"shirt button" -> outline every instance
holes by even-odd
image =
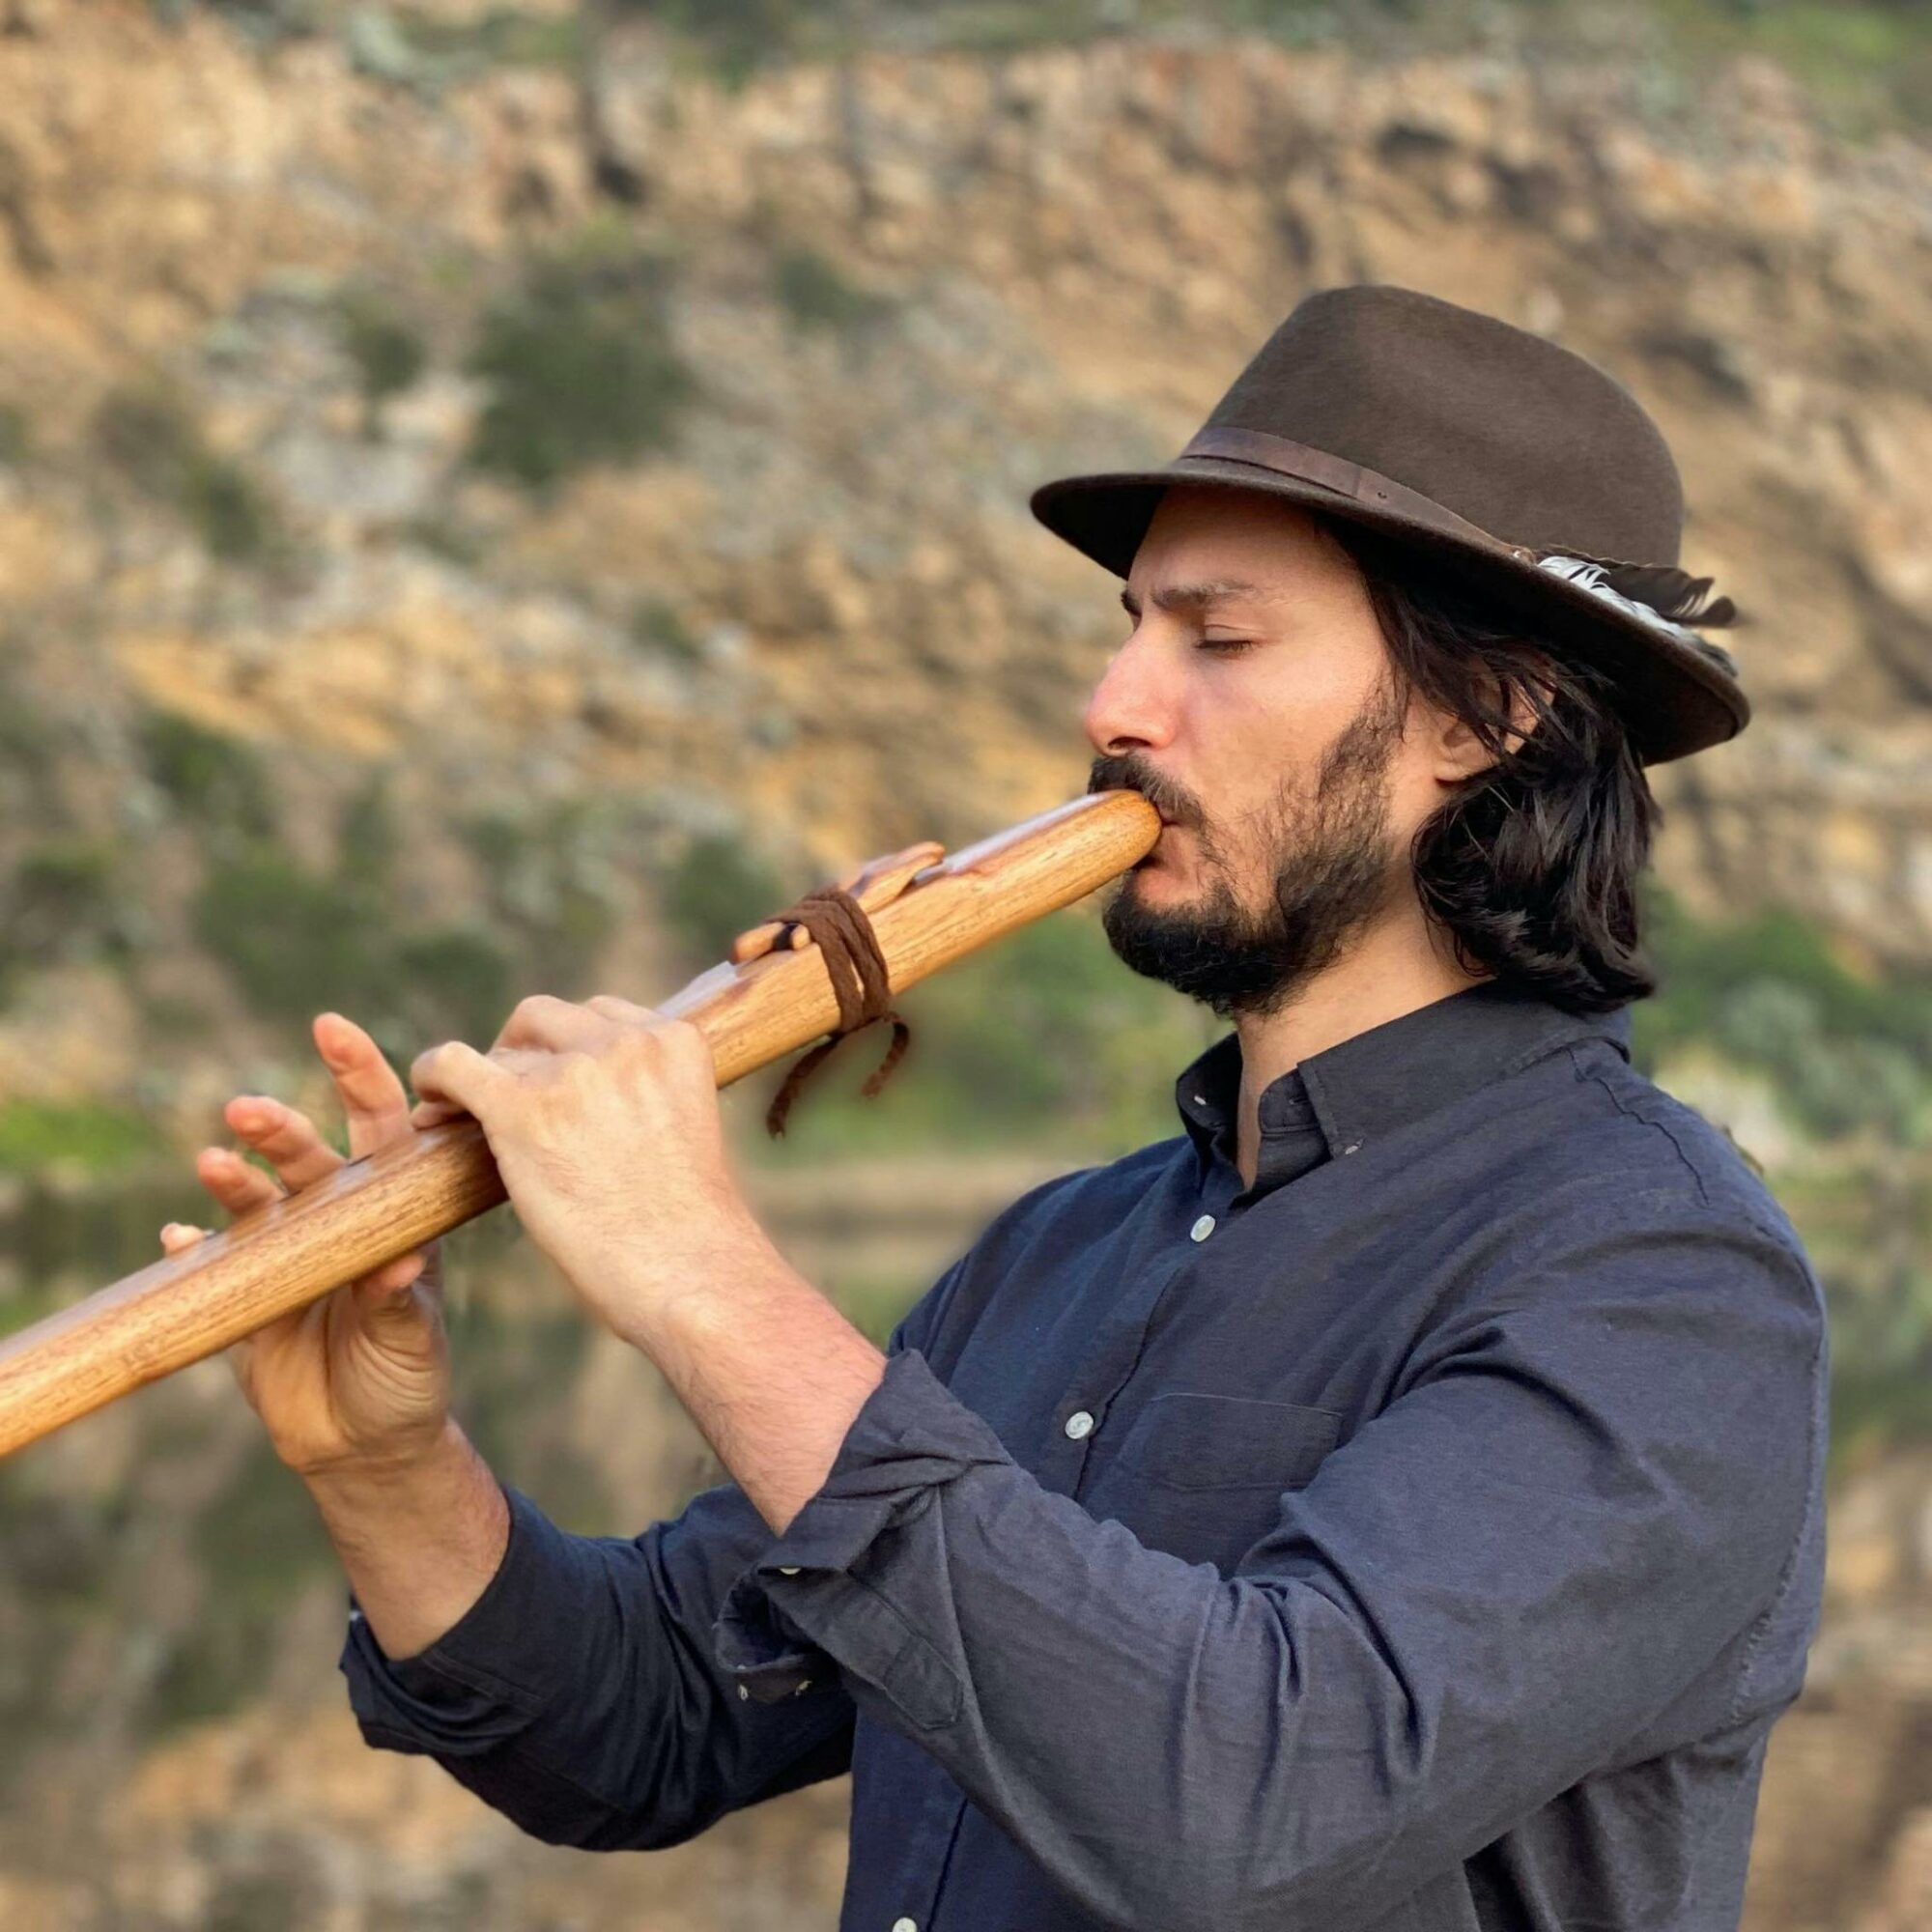
[[[779,1574],[785,1576],[795,1576],[801,1573],[799,1566],[779,1566]]]
[[[911,1917],[900,1917],[894,1921],[891,1932],[918,1932],[917,1922]]]
[[[1078,1440],[1088,1435],[1094,1426],[1093,1414],[1084,1410],[1079,1410],[1068,1416],[1064,1426],[1065,1434],[1070,1438]]]
[[[1214,1217],[1208,1214],[1204,1214],[1199,1217],[1190,1230],[1190,1237],[1197,1242],[1205,1241],[1213,1231],[1216,1225]]]

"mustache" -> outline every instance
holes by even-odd
[[[1169,822],[1199,829],[1200,817],[1198,803],[1188,790],[1168,779],[1140,753],[1105,754],[1095,758],[1091,769],[1087,789],[1091,792],[1117,789],[1131,790],[1143,794]]]

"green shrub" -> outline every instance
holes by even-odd
[[[0,404],[0,467],[20,467],[31,456],[32,439],[29,420],[23,410],[13,404]]]
[[[515,969],[507,953],[489,933],[467,927],[449,927],[404,938],[396,948],[397,972],[413,1038],[424,1044],[454,1037],[487,1049],[515,1004]]]
[[[702,659],[701,647],[685,624],[675,606],[662,599],[652,598],[643,601],[635,609],[630,619],[629,632],[632,641],[643,650],[660,653],[685,663],[696,663]]]
[[[313,1511],[303,1506],[299,1483],[264,1439],[251,1446],[228,1490],[198,1511],[194,1525],[195,1556],[206,1586],[202,1612],[179,1636],[156,1681],[144,1718],[151,1733],[163,1734],[174,1726],[224,1714],[260,1695],[265,1671],[293,1603],[315,1578],[337,1573],[327,1538]]]
[[[127,387],[110,392],[99,408],[92,426],[96,448],[105,461],[145,496],[184,517],[213,554],[226,561],[256,564],[284,561],[291,548],[270,501],[237,462],[210,448],[185,404],[172,392],[151,387]]]
[[[138,726],[139,745],[150,775],[185,816],[210,829],[253,838],[270,836],[275,824],[266,774],[258,756],[246,745],[173,712],[156,711],[145,715]]]
[[[821,44],[826,28],[838,29],[844,15],[843,0],[618,0],[619,11],[644,12],[698,48],[728,82],[742,81],[758,68]]]
[[[416,15],[403,26],[411,46],[427,59],[453,69],[526,67],[576,69],[583,56],[583,28],[579,14],[537,14],[505,6],[469,19]]]
[[[116,855],[112,846],[96,840],[70,838],[53,842],[29,854],[19,865],[0,903],[4,908],[4,923],[0,923],[0,951],[22,964],[40,966],[125,948],[126,939],[116,906]]]
[[[164,1141],[142,1117],[127,1110],[91,1102],[62,1103],[15,1100],[0,1104],[0,1173],[31,1175],[56,1163],[76,1166],[94,1174],[111,1174],[164,1151]]]
[[[1825,1139],[1869,1128],[1901,1143],[1922,1137],[1932,1103],[1932,978],[1897,973],[1868,980],[1852,973],[1834,956],[1825,930],[1789,909],[1771,908],[1745,920],[1717,923],[1698,922],[1659,883],[1649,881],[1644,894],[1644,931],[1660,980],[1660,996],[1635,1007],[1633,1018],[1633,1056],[1650,1072],[1674,1051],[1699,1041],[1768,1076],[1794,1120]]]
[[[734,834],[712,834],[694,838],[659,880],[660,910],[693,971],[723,959],[733,938],[792,900],[772,863]]]
[[[409,520],[398,526],[398,535],[461,569],[473,569],[483,562],[488,548],[472,529],[447,515],[433,514]]]
[[[476,815],[461,828],[474,854],[493,914],[516,946],[516,988],[573,997],[585,990],[599,952],[616,925],[624,878],[610,851],[615,830],[609,814],[582,801],[564,801],[528,811],[501,810]]]
[[[387,893],[392,888],[402,838],[384,775],[378,775],[353,795],[343,810],[338,834],[338,871],[370,892]]]
[[[352,884],[306,871],[276,846],[264,844],[211,865],[192,911],[196,940],[231,971],[251,1006],[262,1014],[305,1026],[315,1013],[333,1008],[353,1015],[385,1010],[390,993],[384,948],[386,910],[380,901]]]
[[[811,248],[794,247],[781,251],[773,265],[774,295],[793,325],[801,330],[841,332],[857,327],[886,313],[892,304],[852,283],[833,262]]]
[[[665,308],[670,270],[657,258],[598,246],[537,261],[523,281],[490,308],[466,368],[490,385],[469,456],[473,465],[543,492],[579,468],[598,462],[621,463],[672,445],[680,417],[696,394],[696,383],[672,344]]]
[[[390,397],[407,390],[419,379],[428,362],[428,351],[419,333],[379,294],[365,287],[346,291],[337,299],[335,318],[340,345],[356,367],[367,411],[366,425],[374,429],[382,405]]]

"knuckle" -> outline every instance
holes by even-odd
[[[711,1051],[705,1036],[695,1024],[682,1019],[659,1022],[656,1033],[668,1059],[681,1070],[708,1070],[711,1065]]]

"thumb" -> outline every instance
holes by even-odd
[[[419,1265],[398,1283],[393,1268],[357,1281],[351,1286],[358,1311],[373,1326],[389,1329],[421,1327],[432,1311],[416,1291],[423,1268]]]

